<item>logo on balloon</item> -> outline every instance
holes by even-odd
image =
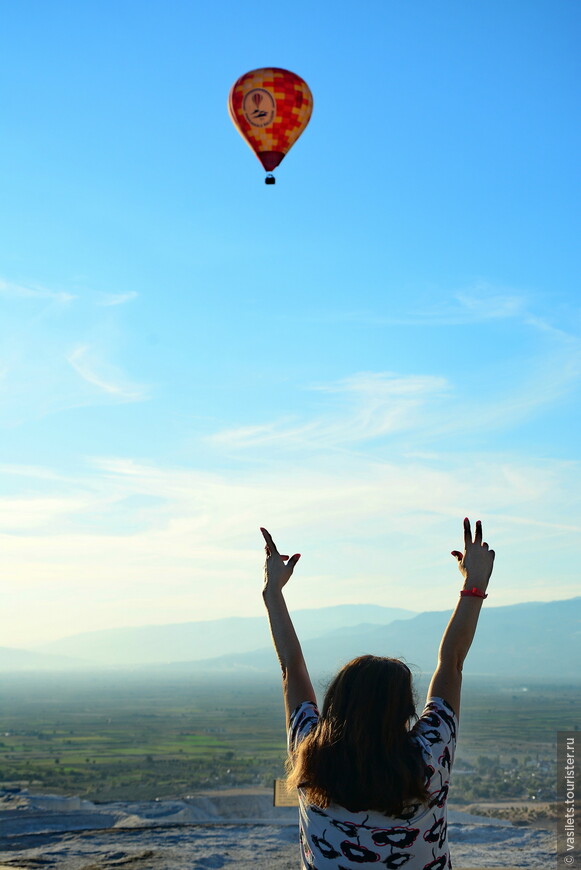
[[[262,88],[256,88],[247,92],[244,96],[242,105],[242,109],[246,119],[253,127],[265,127],[272,123],[276,114],[276,102],[272,94],[268,91]]]

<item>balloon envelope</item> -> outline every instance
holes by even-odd
[[[267,172],[271,172],[281,161],[308,124],[313,109],[313,98],[309,88],[302,78],[292,72],[278,68],[262,68],[246,73],[237,80],[230,91],[228,103],[230,115],[235,126],[254,151]]]

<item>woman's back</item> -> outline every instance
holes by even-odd
[[[328,688],[320,718],[315,702],[315,690],[282,592],[301,555],[281,556],[269,532],[262,528],[266,552],[263,594],[275,647],[281,667],[289,737],[290,765],[288,784],[299,789],[302,867],[306,870],[346,870],[371,863],[409,870],[449,870],[451,866],[447,838],[447,796],[456,740],[463,664],[472,642],[496,555],[483,540],[482,523],[477,520],[474,540],[469,519],[464,518],[464,553],[453,549],[463,581],[459,599],[444,632],[438,652],[438,662],[430,683],[426,708],[410,732],[407,728],[415,719],[410,670],[401,660],[363,655],[343,666]]]
[[[299,788],[301,857],[304,870],[323,870],[329,868],[344,870],[378,862],[388,868],[404,867],[408,870],[444,870],[451,866],[447,840],[447,799],[450,773],[456,744],[457,720],[452,708],[442,699],[430,697],[420,718],[412,730],[413,738],[420,751],[424,766],[429,799],[427,804],[408,806],[399,817],[390,817],[374,810],[353,812],[335,804],[322,808],[309,803],[305,792]],[[316,705],[308,701],[298,706],[290,717],[288,737],[290,753],[294,754],[299,745],[318,723],[319,715]]]

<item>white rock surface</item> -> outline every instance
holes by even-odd
[[[271,792],[264,790],[239,791],[200,794],[181,800],[96,804],[76,798],[21,793],[0,795],[0,867],[70,870],[208,870],[234,866],[241,870],[298,870],[297,808],[273,808]],[[531,868],[546,870],[555,860],[555,837],[550,831],[513,826],[510,822],[449,811],[449,834],[454,868]]]

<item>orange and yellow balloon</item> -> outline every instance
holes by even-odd
[[[230,115],[235,126],[256,154],[267,173],[271,173],[280,163],[307,126],[312,113],[313,99],[310,89],[302,78],[290,71],[278,68],[262,68],[246,73],[237,80],[230,91],[228,103]],[[274,177],[269,174],[266,179],[267,183],[274,184]]]

